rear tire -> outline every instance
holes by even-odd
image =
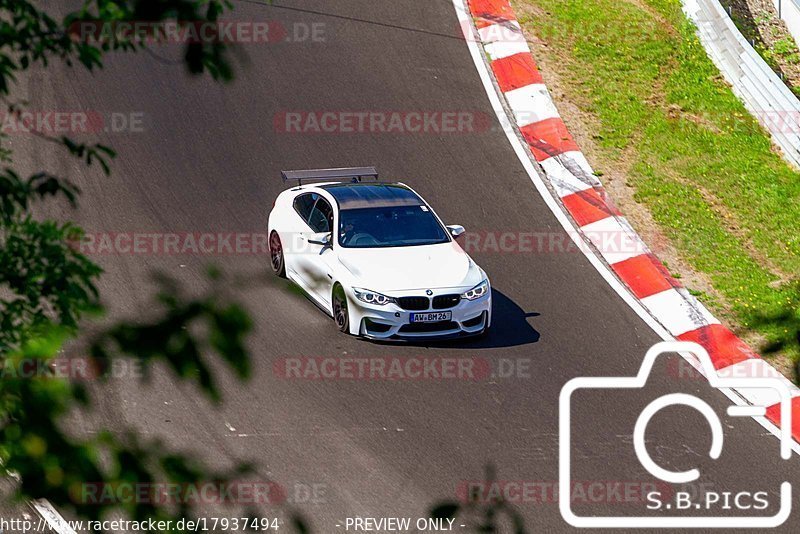
[[[347,299],[342,286],[337,285],[334,289],[332,303],[334,320],[340,332],[347,334],[349,334],[349,317]]]
[[[277,232],[273,231],[270,235],[269,242],[269,248],[272,271],[278,276],[282,278],[286,278],[285,267],[285,258],[280,238]]]

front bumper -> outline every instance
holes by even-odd
[[[351,313],[351,324],[358,327],[358,331],[353,333],[365,338],[379,340],[399,340],[442,339],[464,337],[481,334],[491,325],[491,291],[486,295],[473,301],[462,299],[454,306],[440,309],[435,309],[430,306],[424,310],[407,310],[395,303],[391,303],[384,306],[377,306],[364,303],[354,297],[350,299]],[[452,312],[451,320],[434,323],[410,323],[411,313],[443,312]],[[443,289],[434,292],[430,297],[432,302],[433,297],[464,292],[459,290]],[[417,291],[404,294],[393,294],[390,296],[418,296],[425,293]]]

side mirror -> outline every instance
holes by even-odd
[[[447,228],[453,238],[457,238],[463,234],[465,233],[465,228],[463,226],[459,225],[448,225]]]
[[[331,243],[332,233],[328,232],[323,232],[319,233],[314,233],[308,240],[309,243],[324,246],[329,246]]]

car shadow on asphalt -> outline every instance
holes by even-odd
[[[526,312],[510,298],[499,290],[492,288],[493,312],[492,325],[488,334],[481,337],[469,337],[437,341],[432,340],[404,341],[403,345],[411,346],[434,347],[453,349],[481,349],[511,347],[535,343],[539,341],[541,335],[532,325],[530,319],[541,315],[537,312]],[[379,342],[383,344],[392,344],[392,342]]]

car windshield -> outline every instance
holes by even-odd
[[[418,205],[414,206],[392,206],[341,210],[339,218],[339,245],[349,248],[363,248],[417,246],[444,243],[449,241],[448,234],[427,206]]]

